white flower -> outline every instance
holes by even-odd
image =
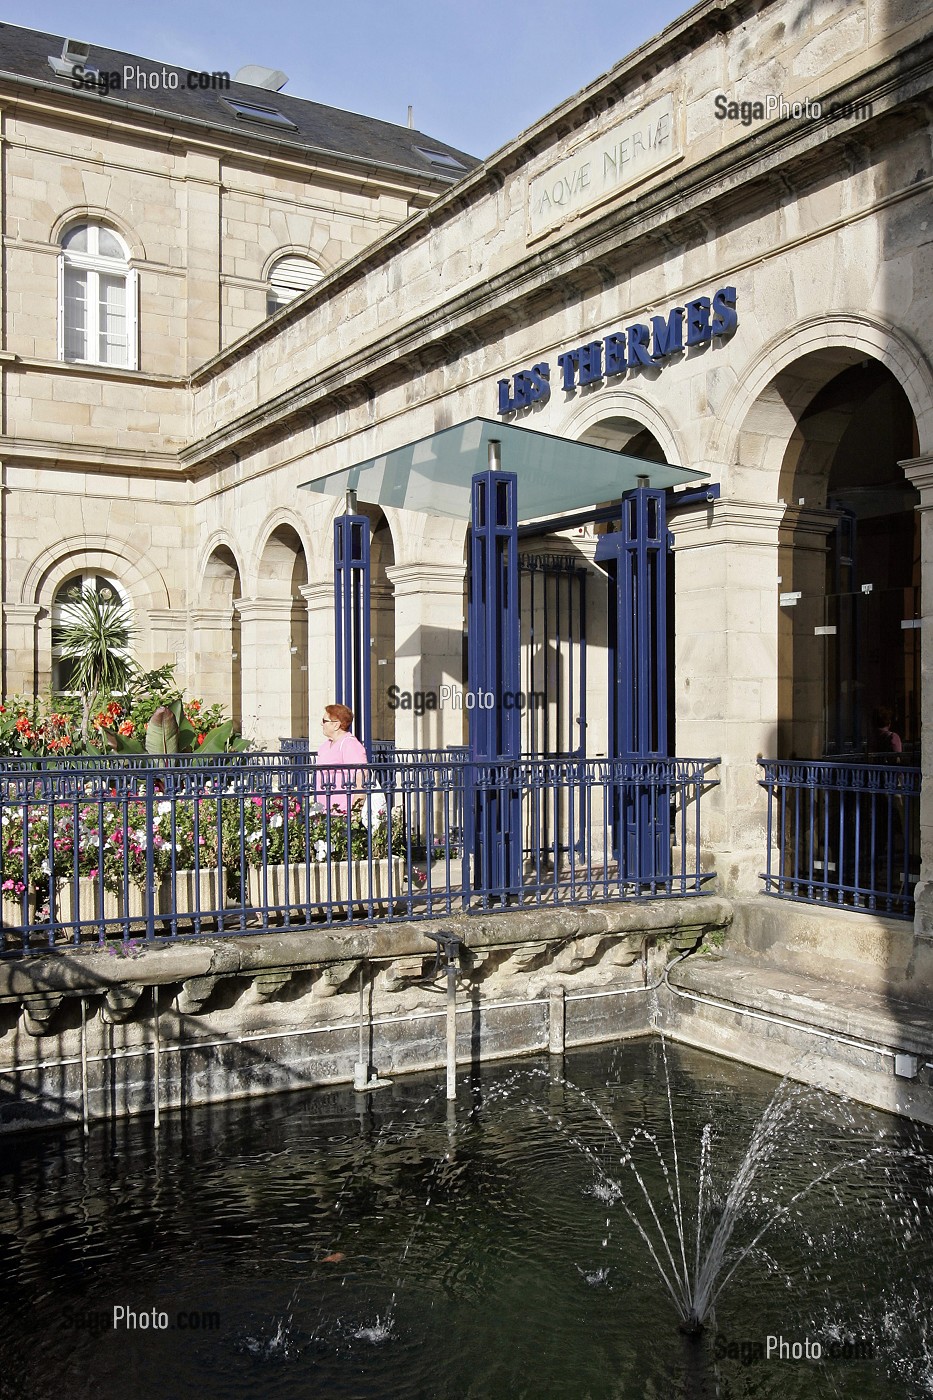
[[[281,814],[276,814],[271,817],[268,822],[268,826],[271,828],[278,828],[283,826],[283,818]]]
[[[160,816],[170,814],[172,810],[172,803],[166,800],[159,803],[156,808],[157,812]]]
[[[318,861],[324,861],[327,857],[327,850],[328,846],[326,840],[319,840],[315,842],[315,859]]]

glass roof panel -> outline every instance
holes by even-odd
[[[614,500],[637,486],[639,477],[647,477],[651,487],[661,488],[704,479],[708,472],[646,461],[607,449],[550,435],[516,425],[475,418],[396,449],[302,484],[304,489],[335,496],[354,489],[360,502],[469,519],[472,475],[487,468],[488,441],[501,442],[501,469],[518,474],[519,521],[535,520]]]

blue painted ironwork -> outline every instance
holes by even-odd
[[[701,892],[707,877],[700,872],[699,805],[711,760],[510,760],[474,763],[457,750],[351,768],[318,770],[313,755],[217,755],[208,763],[148,758],[145,767],[123,759],[83,764],[46,760],[28,769],[0,769],[0,879],[3,915],[0,946],[5,957],[107,943],[124,946],[284,928],[313,931],[331,925],[417,919],[491,908],[509,898],[521,908]],[[671,837],[679,850],[678,872],[661,877],[654,859],[645,867],[613,858],[611,811],[620,789],[650,792],[647,819],[657,826],[659,812],[677,814]],[[510,803],[518,792],[517,832],[526,834],[516,879],[505,862],[483,868],[484,882],[475,882],[462,826],[467,794],[483,814]],[[586,837],[577,847],[567,836],[580,825]]]
[[[519,555],[521,597],[520,621],[524,690],[521,717],[523,754],[528,757],[579,759],[585,757],[587,688],[586,602],[587,572],[571,554],[537,553]],[[570,837],[579,844],[583,839],[582,824]]]
[[[609,592],[609,688],[610,754],[617,759],[665,757],[668,745],[667,722],[667,559],[672,543],[666,527],[665,492],[643,486],[622,499],[621,529],[598,539],[595,560],[612,565],[614,576]],[[650,790],[620,789],[617,815],[619,859],[642,872],[655,860],[660,878],[665,878],[670,849],[668,836],[669,814],[659,809]]]
[[[519,584],[517,554],[517,474],[499,470],[487,470],[472,477],[472,515],[469,551],[468,662],[469,747],[472,761],[497,764],[502,781],[478,787],[466,810],[467,842],[474,855],[474,881],[479,889],[515,890],[519,887],[521,866],[520,794],[516,784],[508,782],[503,760],[517,760],[520,753],[520,723]]]
[[[370,525],[368,517],[349,513],[335,519],[334,526],[335,628],[336,657],[335,672],[335,689],[337,701],[348,706],[354,713],[353,731],[369,752],[372,737],[371,696]]]
[[[883,763],[813,762],[761,760],[764,775],[759,784],[768,792],[767,861],[762,877],[766,893],[803,902],[870,910],[895,917],[912,918],[914,909],[914,888],[919,877],[919,810],[921,769],[894,761]]]

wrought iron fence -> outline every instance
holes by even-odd
[[[61,946],[234,934],[274,927],[311,930],[358,922],[426,918],[505,905],[528,906],[700,892],[708,876],[700,873],[699,804],[713,760],[526,760],[502,764],[472,764],[459,750],[428,756],[403,754],[359,768],[318,767],[313,757],[299,753],[84,760],[5,760],[0,768],[0,914],[4,954]],[[518,799],[518,824],[508,835],[521,852],[517,878],[506,887],[491,882],[489,854],[478,834],[485,826],[475,818],[506,793]]]
[[[805,902],[869,910],[897,917],[912,918],[914,910],[913,891],[919,875],[919,829],[920,768],[890,760],[882,763],[762,760],[763,778],[759,781],[768,793],[767,868],[762,875],[767,893]]]

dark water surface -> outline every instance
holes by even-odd
[[[895,1119],[684,1048],[664,1046],[645,1041],[566,1056],[560,1078],[546,1057],[489,1067],[462,1082],[455,1116],[447,1113],[441,1074],[407,1078],[372,1096],[322,1090],[167,1117],[157,1138],[149,1121],[94,1126],[87,1147],[74,1131],[3,1142],[0,1208],[0,1397],[4,1400],[142,1400],[345,1397],[607,1400],[611,1397],[858,1397],[862,1400],[933,1395],[933,1338],[926,1340],[932,1287],[930,1134]],[[711,1123],[710,1240],[731,1180],[776,1089],[779,1102],[736,1225],[724,1272],[770,1217],[779,1216],[725,1286],[699,1342],[680,1335],[677,1309],[625,1205],[648,1232],[669,1275],[674,1272],[632,1169],[620,1160],[634,1131],[633,1153],[678,1266],[680,1247],[662,1161],[675,1202],[679,1174],[688,1274],[693,1269],[701,1137]],[[138,1315],[167,1314],[168,1330],[113,1325],[115,1307]],[[874,1358],[812,1359],[813,1345],[870,1346]],[[765,1359],[768,1336],[811,1349],[811,1359]],[[668,1076],[676,1126],[676,1170],[668,1104]]]

